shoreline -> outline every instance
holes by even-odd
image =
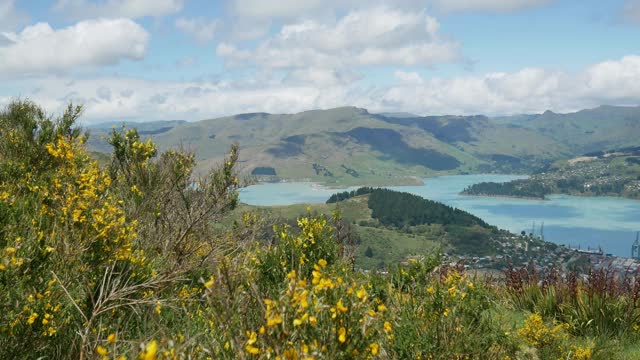
[[[503,195],[481,194],[469,194],[462,192],[457,193],[462,196],[473,197],[498,198],[517,199],[521,200],[542,201],[548,201],[551,200],[545,197],[527,197],[523,196]]]
[[[531,175],[519,174],[485,173],[467,173],[465,174],[440,174],[431,176],[427,175],[422,177],[416,176],[410,176],[402,178],[408,181],[375,183],[365,182],[354,184],[347,183],[345,184],[330,184],[320,181],[315,181],[310,178],[293,179],[289,178],[278,178],[277,180],[267,181],[257,181],[254,185],[267,184],[306,183],[318,186],[327,189],[338,189],[342,190],[350,188],[371,187],[378,187],[382,188],[386,187],[423,186],[425,185],[425,179],[431,179],[443,177],[458,176],[507,176],[527,178]]]
[[[564,196],[580,198],[613,199],[622,199],[636,201],[640,201],[640,198],[636,198],[619,195],[610,194],[604,195],[587,194],[579,193],[554,193],[546,194],[544,198],[522,196],[506,195],[484,194],[467,194],[462,191],[457,194],[464,196],[473,197],[502,198],[515,199],[527,200],[544,201],[550,201],[549,196]]]

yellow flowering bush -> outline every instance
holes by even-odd
[[[250,336],[245,350],[251,354],[263,354],[267,356],[280,356],[286,358],[368,358],[387,353],[392,336],[392,330],[387,319],[387,308],[381,300],[370,294],[370,284],[335,266],[328,266],[324,259],[320,259],[313,267],[312,275],[307,278],[294,269],[290,271],[285,282],[287,286],[276,299],[264,299],[264,320],[255,326],[259,328],[247,329]],[[285,344],[281,339],[289,339]]]
[[[542,358],[555,358],[581,360],[587,359],[591,359],[593,355],[594,344],[590,343],[584,346],[572,345],[572,340],[575,341],[567,331],[569,328],[569,324],[559,323],[555,323],[552,325],[548,325],[540,314],[535,313],[530,315],[525,321],[522,327],[518,329],[517,334],[526,344],[536,349]]]

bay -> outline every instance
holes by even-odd
[[[543,223],[545,240],[574,247],[589,248],[602,248],[605,252],[620,256],[630,256],[631,245],[635,239],[635,232],[640,230],[640,201],[614,197],[580,197],[561,195],[552,195],[546,200],[532,200],[511,198],[463,196],[459,194],[466,186],[485,181],[504,182],[523,177],[511,175],[479,175],[444,176],[424,179],[424,185],[388,187],[394,190],[407,192],[465,210],[481,218],[490,224],[518,233],[522,231],[533,232],[539,237]],[[335,192],[355,189],[356,187],[341,189],[331,189],[311,183],[291,182],[259,184],[245,188],[240,191],[240,200],[248,204],[265,206],[304,203],[323,203]]]

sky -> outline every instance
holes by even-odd
[[[0,0],[0,107],[17,98],[34,100],[52,114],[60,113],[70,102],[84,105],[84,122],[93,123],[107,121],[197,120],[248,112],[288,113],[353,105],[374,112],[409,112],[422,115],[453,114],[505,115],[551,111],[568,112],[605,105],[640,106],[640,0],[205,0]]]

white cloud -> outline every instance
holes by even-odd
[[[548,4],[555,0],[433,0],[432,3],[434,7],[440,11],[445,12],[476,11],[503,12],[508,12],[528,9]]]
[[[16,0],[0,0],[0,31],[12,31],[18,26],[22,24],[28,20],[28,16],[21,12],[16,9]]]
[[[323,69],[312,69],[308,72],[295,70],[283,79],[264,77],[242,80],[198,81],[154,81],[117,77],[103,77],[91,79],[74,79],[64,76],[33,79],[28,85],[20,81],[8,82],[7,86],[43,105],[50,112],[60,112],[70,100],[85,104],[85,121],[132,119],[143,120],[166,119],[179,119],[196,120],[226,115],[249,112],[291,113],[312,109],[352,105],[366,108],[373,112],[392,111],[405,111],[420,114],[498,114],[539,113],[549,109],[558,112],[574,111],[606,104],[617,105],[638,105],[640,101],[640,55],[631,55],[620,59],[601,62],[574,73],[535,68],[526,68],[516,72],[445,78],[429,78],[416,72],[396,71],[396,82],[389,86],[366,87],[357,82],[357,75]]]
[[[281,0],[275,1],[253,0],[227,0],[228,6],[237,16],[251,18],[278,18],[293,19],[303,17],[312,17],[320,15],[332,14],[339,11],[345,11],[374,6],[386,6],[408,10],[418,10],[427,7],[443,12],[475,11],[498,12],[507,12],[524,10],[549,4],[556,0]]]
[[[83,66],[115,64],[122,59],[142,59],[145,55],[149,34],[140,26],[129,19],[103,19],[83,21],[69,27],[57,30],[52,29],[48,23],[39,23],[25,28],[19,33],[4,33],[5,37],[9,40],[4,46],[0,46],[0,73],[8,76],[71,70]]]
[[[237,14],[241,16],[252,17],[262,17],[266,18],[277,17],[296,17],[305,14],[309,14],[325,5],[328,1],[320,0],[285,0],[275,1],[253,0],[231,0],[231,9]]]
[[[205,43],[211,41],[214,37],[219,24],[220,23],[216,20],[207,19],[202,17],[196,18],[186,18],[180,17],[175,22],[175,26],[182,31],[193,37],[198,43]]]
[[[283,79],[283,83],[291,85],[304,86],[313,85],[321,87],[327,87],[340,85],[343,86],[347,86],[362,78],[362,76],[351,71],[342,71],[320,68],[307,68],[305,69],[296,69],[289,72]]]
[[[619,99],[626,99],[640,103],[640,55],[626,56],[619,60],[612,60],[599,63],[592,66],[587,69],[584,76],[584,81],[586,89],[585,94],[595,99],[603,99],[603,101]]]
[[[163,16],[172,14],[181,11],[184,5],[185,0],[103,0],[96,3],[88,0],[58,0],[54,7],[58,11],[72,18],[79,19],[84,19],[102,17],[110,17],[114,18],[119,17],[136,18],[148,16]]]
[[[269,68],[323,67],[338,68],[346,66],[396,64],[425,66],[456,61],[460,59],[457,42],[441,39],[438,33],[439,25],[437,20],[423,12],[412,12],[384,7],[374,7],[366,10],[352,11],[340,19],[329,24],[315,20],[306,20],[282,26],[278,34],[265,40],[254,49],[240,49],[229,43],[220,43],[217,49],[217,55],[224,58],[229,65],[254,64]]]
[[[480,76],[472,76],[447,79],[439,78],[425,79],[417,74],[396,73],[399,83],[380,92],[381,99],[379,103],[373,105],[404,111],[422,113],[473,113],[506,114],[540,112],[549,109],[561,112],[593,107],[603,104],[624,105],[640,105],[640,56],[631,55],[618,60],[605,61],[591,66],[578,73],[571,73],[535,68],[528,68],[512,73],[491,73]]]

